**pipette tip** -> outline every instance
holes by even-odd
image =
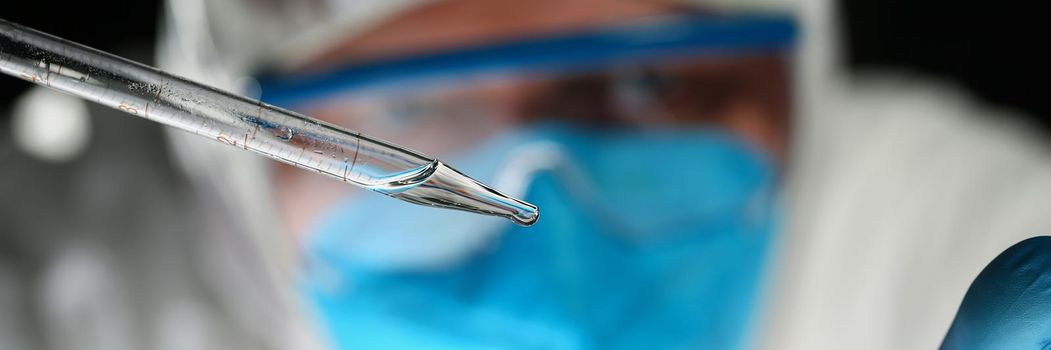
[[[526,227],[531,226],[537,222],[539,218],[539,209],[535,205],[513,198],[509,198],[519,203],[523,209],[507,217],[517,224]]]
[[[507,218],[520,226],[530,226],[537,222],[539,215],[539,209],[534,205],[506,195],[490,188],[450,167],[439,161],[435,161],[432,166],[433,172],[422,181],[414,186],[398,192],[387,193],[393,197],[417,204],[454,209]]]

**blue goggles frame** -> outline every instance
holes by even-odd
[[[261,100],[274,105],[294,107],[315,100],[351,91],[385,84],[423,79],[467,77],[476,74],[519,72],[560,72],[586,70],[615,65],[686,56],[782,53],[792,49],[798,30],[793,19],[782,15],[725,16],[705,14],[697,15],[664,17],[606,27],[565,35],[537,37],[529,39],[375,62],[351,63],[325,71],[304,75],[261,74],[258,78],[261,89]]]

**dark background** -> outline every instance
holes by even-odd
[[[842,0],[839,13],[843,16],[846,61],[854,73],[874,68],[900,69],[958,83],[985,102],[1026,112],[1043,125],[1045,130],[1051,130],[1051,90],[1048,86],[1050,57],[1047,43],[1051,41],[1046,10],[1037,10],[1039,1],[932,1],[910,0]]]
[[[1047,130],[1051,130],[1051,103],[1048,68],[1049,56],[1045,47],[1051,32],[1045,20],[1035,18],[1046,12],[1037,10],[1038,1],[928,1],[906,0],[844,0],[839,3],[839,12],[843,20],[844,55],[851,71],[860,72],[875,68],[900,70],[958,83],[984,102],[1025,112],[1026,117],[1039,121]],[[159,1],[68,1],[63,5],[42,1],[17,1],[8,5],[3,18],[110,52],[120,53],[131,48],[152,47],[158,29]],[[0,77],[0,120],[6,121],[8,104],[29,84],[13,78]]]

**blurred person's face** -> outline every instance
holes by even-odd
[[[783,158],[788,109],[787,78],[783,58],[776,53],[693,58],[685,57],[665,59],[658,64],[620,67],[613,69],[578,70],[571,74],[552,72],[443,81],[412,87],[347,93],[302,104],[301,110],[319,119],[384,138],[438,156],[456,155],[477,147],[487,139],[509,129],[554,121],[601,128],[668,129],[699,127],[721,127],[775,159]],[[425,5],[385,21],[365,33],[337,45],[299,69],[308,74],[327,71],[349,62],[376,62],[499,43],[538,36],[575,32],[641,19],[685,13],[690,10],[679,4],[664,1],[546,0],[525,2],[510,0],[448,0]],[[285,218],[294,234],[304,235],[336,200],[359,194],[358,189],[283,165],[277,173]]]
[[[312,96],[292,104],[309,115],[421,150],[505,193],[538,205],[542,214],[534,226],[522,229],[497,218],[406,204],[285,166],[277,172],[284,213],[294,232],[307,241],[306,291],[339,346],[346,348],[492,347],[563,348],[735,348],[743,344],[768,245],[776,231],[776,191],[778,164],[783,160],[788,110],[787,75],[784,59],[786,19],[702,15],[664,1],[582,0],[451,0],[435,2],[406,12],[336,46],[300,69],[302,86],[286,88],[286,96]]]

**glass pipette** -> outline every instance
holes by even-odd
[[[256,152],[268,157],[416,204],[454,209],[508,218],[518,224],[528,226],[538,219],[538,209],[533,205],[497,192],[433,158],[412,150],[273,106],[184,79],[153,68],[0,19],[0,71],[31,82],[90,100],[125,112],[199,135],[230,146]]]

